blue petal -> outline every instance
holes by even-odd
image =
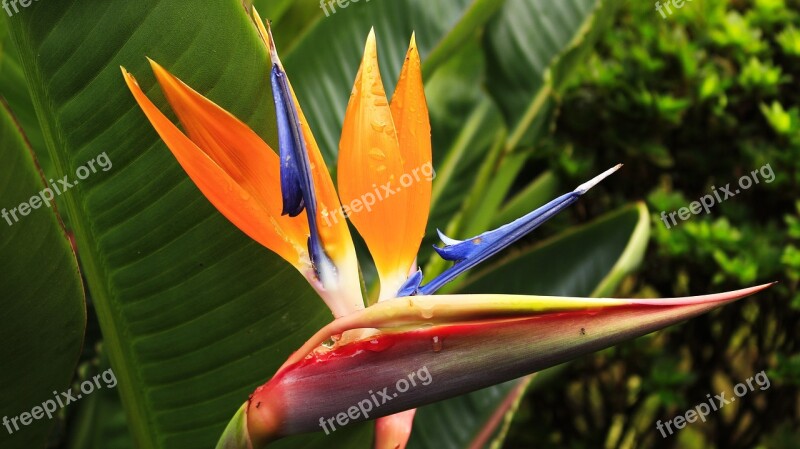
[[[293,101],[290,88],[284,70],[277,64],[273,64],[271,75],[271,81],[277,119],[280,160],[281,191],[283,202],[283,213],[292,216],[297,216],[306,208],[310,234],[308,244],[310,257],[319,278],[320,268],[324,266],[330,269],[334,266],[323,249],[317,226],[316,203],[315,193],[308,155],[299,119],[299,115]]]
[[[282,214],[294,217],[300,214],[303,210],[305,205],[302,184],[302,170],[298,163],[297,154],[298,154],[297,143],[291,125],[291,113],[287,109],[281,94],[275,94],[274,98],[276,110],[279,144],[281,190],[283,203]],[[273,92],[280,92],[280,72],[273,68],[271,79]]]
[[[467,270],[477,265],[515,242],[570,205],[577,201],[579,197],[603,179],[620,168],[622,164],[618,165],[604,172],[571,192],[561,196],[520,218],[496,229],[462,241],[452,239],[439,232],[440,236],[445,244],[444,247],[433,247],[443,259],[456,263],[425,285],[418,289],[419,293],[427,295],[431,294]]]
[[[419,287],[423,278],[422,270],[418,270],[410,276],[398,290],[396,297],[402,297],[415,295],[419,292]]]

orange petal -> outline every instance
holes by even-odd
[[[247,127],[225,111],[190,89],[159,66],[153,63],[156,74],[168,99],[194,141],[182,133],[146,96],[132,75],[122,68],[125,80],[134,97],[149,120],[183,168],[205,196],[222,214],[247,235],[299,268],[304,268],[307,258],[304,247],[307,236],[307,226],[304,218],[291,219],[281,216],[280,196],[269,197],[268,192],[278,192],[279,186],[277,155]]]
[[[423,87],[420,57],[417,48],[413,32],[400,77],[391,100],[390,107],[397,133],[400,151],[404,164],[404,173],[411,175],[413,182],[406,188],[413,200],[413,205],[405,211],[407,233],[409,240],[407,244],[414,247],[414,252],[417,252],[424,236],[429,214],[431,198],[432,180],[435,176],[432,163],[431,130],[428,110]]]
[[[405,164],[400,149],[394,122],[379,72],[374,32],[370,31],[361,66],[357,75],[346,113],[341,137],[338,161],[338,184],[345,212],[363,237],[374,259],[381,281],[381,298],[393,297],[406,278],[419,246],[417,231],[409,228],[407,219],[413,206],[410,188],[400,183],[412,174],[405,174]]]

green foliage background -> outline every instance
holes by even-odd
[[[562,99],[555,135],[544,143],[537,157],[567,179],[580,180],[619,161],[626,163],[621,175],[608,180],[603,201],[614,205],[635,198],[646,198],[652,215],[651,240],[642,270],[624,283],[619,295],[667,297],[738,288],[775,279],[781,283],[754,301],[744,302],[584,359],[562,369],[557,380],[541,379],[524,401],[506,447],[633,448],[800,448],[800,291],[799,210],[800,146],[800,1],[766,0],[739,1],[693,0],[663,19],[650,1],[626,1],[612,28],[605,32],[589,62],[580,69]],[[765,369],[772,386],[764,391],[756,390],[712,416],[706,423],[696,422],[664,440],[655,427],[656,420],[668,420],[723,390],[731,397],[732,386]],[[772,183],[762,182],[716,206],[668,229],[660,218],[661,211],[673,212],[728,183],[737,188],[738,179],[769,163],[776,177]]]

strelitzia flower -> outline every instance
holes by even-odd
[[[243,232],[296,267],[329,306],[335,318],[288,358],[281,368],[241,406],[218,443],[218,448],[259,448],[281,437],[303,432],[330,431],[349,423],[377,418],[376,447],[404,448],[411,430],[414,408],[525,375],[673,324],[764,289],[770,284],[719,294],[663,300],[496,295],[432,295],[443,285],[502,250],[577,200],[591,188],[618,169],[618,165],[509,224],[465,240],[454,240],[440,233],[444,246],[434,249],[453,266],[427,281],[415,262],[427,223],[431,194],[431,176],[407,178],[431,165],[430,123],[422,82],[420,59],[413,36],[391,102],[387,100],[379,70],[374,32],[370,31],[345,116],[338,155],[338,195],[268,31],[254,11],[254,21],[272,59],[271,84],[277,117],[279,150],[277,154],[245,124],[151,61],[155,76],[184,129],[183,133],[143,94],[134,77],[123,68],[124,78],[138,104],[186,172],[211,203]],[[376,266],[380,284],[379,301],[365,308],[355,250],[339,201],[353,207],[349,218],[366,243]],[[401,379],[408,379],[406,391],[392,391]],[[393,193],[380,195],[380,186],[389,186]]]

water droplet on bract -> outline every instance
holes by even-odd
[[[421,316],[425,319],[429,319],[433,317],[434,313],[433,308],[433,306],[422,306],[424,307],[420,307],[420,312]]]
[[[386,159],[386,154],[380,148],[374,147],[370,149],[368,153],[371,158],[376,161],[382,161]]]
[[[442,344],[443,342],[441,338],[435,335],[432,339],[432,348],[434,352],[440,352],[442,349]]]
[[[392,338],[384,335],[378,338],[371,339],[365,347],[365,349],[371,352],[381,352],[387,349],[392,346],[394,342]]]
[[[382,172],[386,170],[386,165],[380,164],[382,165],[378,165],[373,169],[378,172]]]
[[[386,124],[376,120],[371,123],[371,125],[372,129],[376,132],[380,133],[381,132],[386,128]]]
[[[243,189],[241,190],[240,191],[240,196],[242,200],[246,201],[250,199],[250,193]]]
[[[324,341],[321,345],[324,347],[329,349],[334,347],[336,343],[337,339],[333,338],[335,337],[330,337],[330,338]]]
[[[381,96],[374,100],[374,106],[379,107],[387,106],[388,104],[388,102],[385,97]]]

